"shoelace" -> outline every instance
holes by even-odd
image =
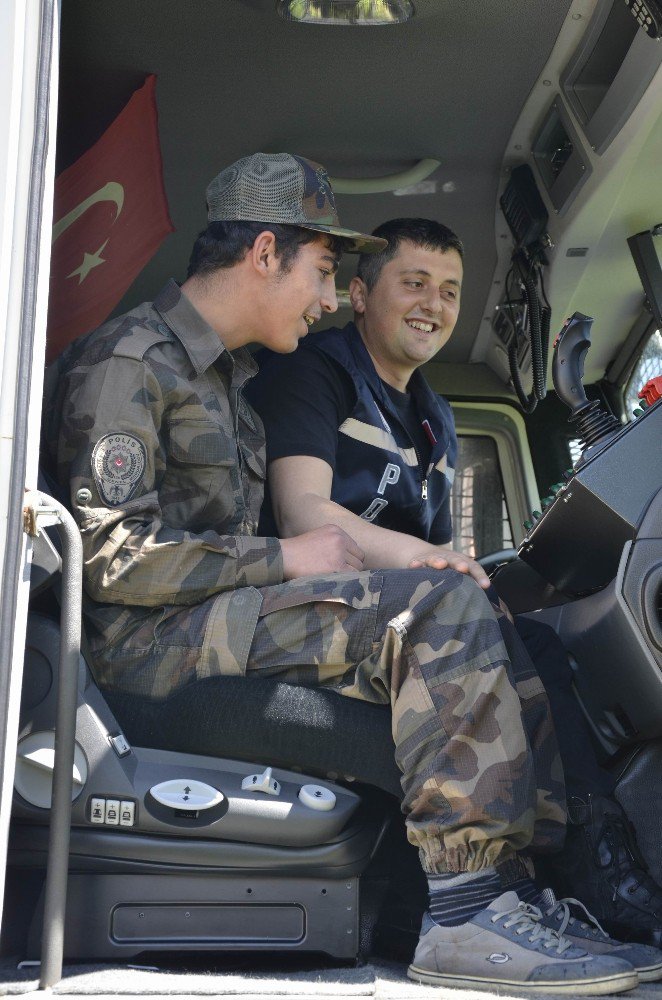
[[[557,900],[551,890],[547,889],[541,894],[545,904],[549,904],[549,908],[545,905],[545,914],[547,918],[554,917],[561,923],[558,932],[562,936],[567,928],[577,923],[583,930],[587,930],[596,936],[600,934],[609,941],[609,936],[597,919],[590,912],[582,902],[572,897],[568,897]],[[588,922],[573,917],[570,908],[572,906],[580,907],[586,915]]]
[[[572,947],[572,943],[559,932],[552,928],[542,924],[542,913],[539,908],[520,901],[514,909],[495,914],[491,919],[491,923],[497,923],[502,919],[505,929],[519,925],[515,932],[518,936],[529,933],[529,942],[533,944],[540,943],[547,950],[553,949],[561,956],[568,948]]]
[[[649,874],[644,860],[635,841],[627,827],[619,817],[608,817],[603,823],[593,849],[594,862],[598,868],[608,868],[613,864],[616,868],[620,878],[628,874],[634,877],[636,883],[627,890],[631,894],[641,887],[648,895],[645,905],[650,906],[654,899],[659,899],[659,888]],[[608,843],[610,856],[606,862],[601,861],[599,854],[600,843],[604,840]],[[618,893],[615,885],[612,902],[616,900]]]
[[[633,876],[635,880],[632,886],[628,888],[627,892],[632,895],[640,888],[647,892],[647,897],[644,901],[645,906],[655,905],[657,908],[654,912],[654,916],[659,917],[659,910],[662,905],[662,897],[660,894],[659,887],[653,878],[645,870],[632,868],[626,870],[626,874]],[[617,899],[618,893],[615,886],[613,900]]]
[[[613,865],[616,870],[617,882],[609,881],[613,890],[612,903],[615,903],[619,895],[618,884],[627,874],[634,879],[633,883],[627,890],[628,894],[633,895],[640,889],[648,895],[643,904],[648,907],[655,905],[653,916],[658,919],[662,919],[662,894],[658,885],[650,874],[646,863],[637,844],[633,829],[619,815],[610,815],[604,819],[591,849],[594,864],[599,869],[607,870]],[[600,846],[603,841],[608,845],[610,854],[606,861],[600,859]],[[577,799],[578,805],[586,807],[586,803],[581,799]]]
[[[608,867],[610,863],[614,863],[621,878],[628,874],[634,878],[634,884],[627,889],[628,893],[632,895],[640,888],[648,895],[643,904],[650,907],[654,902],[658,909],[662,902],[659,887],[648,871],[647,866],[639,849],[630,832],[620,818],[616,817],[604,822],[600,837],[604,836],[609,846],[611,854],[611,861],[601,864],[598,856],[596,863],[598,867]],[[615,885],[612,901],[617,899],[619,893]],[[597,840],[594,855],[598,853],[600,840]]]

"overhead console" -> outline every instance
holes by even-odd
[[[557,317],[569,315],[576,306],[574,295],[580,281],[586,281],[584,308],[601,317],[605,338],[601,350],[594,352],[592,382],[609,362],[606,345],[636,321],[639,312],[623,237],[623,220],[646,218],[658,180],[659,110],[659,82],[662,69],[662,0],[597,0],[588,6],[574,0],[550,58],[521,112],[508,142],[503,161],[504,184],[500,187],[496,221],[498,265],[486,305],[484,323],[491,325],[490,342],[481,330],[479,347],[490,345],[485,359],[505,381],[511,381],[525,412],[531,412],[534,397],[523,403],[513,372],[514,362],[532,396],[540,399],[535,377],[535,355],[527,329],[530,309],[521,289],[524,277],[540,277],[540,298],[544,304],[546,294]],[[608,259],[615,279],[605,286],[603,262]],[[507,243],[504,222],[509,225],[518,262]]]
[[[662,2],[639,0],[598,0],[592,19],[573,50],[566,50],[554,69],[558,74],[558,92],[553,94],[551,104],[540,105],[535,117],[527,113],[533,127],[526,135],[526,144],[515,142],[513,149],[529,149],[529,162],[508,163],[508,181],[498,202],[513,239],[513,250],[505,280],[494,283],[504,286],[500,296],[495,295],[492,328],[500,342],[494,349],[502,367],[507,357],[510,379],[523,411],[530,414],[546,392],[547,339],[550,308],[544,285],[553,290],[549,274],[545,277],[551,251],[556,265],[564,251],[553,245],[563,241],[564,226],[553,220],[570,219],[576,211],[568,212],[587,180],[604,177],[610,157],[600,160],[636,109],[662,63]],[[580,244],[564,246],[566,258],[586,257],[595,241],[595,227],[581,226]],[[531,368],[531,392],[524,388],[522,375]],[[542,83],[551,87],[553,72]]]
[[[560,79],[563,93],[592,148],[602,154],[625,123],[651,81],[662,59],[660,47],[656,42],[662,32],[662,6],[655,0],[610,0],[599,4],[581,43],[569,61]]]
[[[592,171],[591,158],[583,143],[598,155],[603,154],[626,123],[648,87],[662,61],[662,47],[658,42],[662,28],[662,4],[640,0],[603,0],[597,7],[590,25],[559,76],[561,94],[555,97],[533,140],[532,155],[551,203],[558,214],[563,216]]]

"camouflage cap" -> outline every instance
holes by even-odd
[[[333,193],[327,172],[321,165],[305,158],[287,153],[268,154],[256,153],[239,160],[219,173],[207,187],[208,222],[239,220],[291,225],[337,236],[343,239],[347,252],[368,253],[380,251],[388,245],[386,240],[340,227]]]

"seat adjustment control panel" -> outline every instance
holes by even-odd
[[[89,817],[91,823],[97,825],[131,827],[135,826],[136,816],[136,805],[135,801],[94,796],[90,798]]]
[[[191,837],[295,848],[326,844],[346,828],[360,804],[360,798],[353,790],[322,777],[316,777],[263,762],[244,762],[133,746],[130,754],[120,760],[109,746],[100,767],[96,761],[85,786],[90,791],[72,806],[72,826],[87,826],[91,835],[96,829],[103,837],[142,834]],[[90,731],[96,739],[98,725],[94,719]]]

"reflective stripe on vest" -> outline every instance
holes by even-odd
[[[448,402],[433,392],[420,372],[414,372],[408,387],[416,402],[418,411],[428,423],[430,441],[435,440],[427,469],[422,469],[414,445],[377,373],[355,325],[351,323],[344,328],[322,331],[300,349],[320,349],[342,366],[352,378],[358,399],[351,414],[340,426],[331,499],[364,518],[383,527],[406,532],[427,540],[434,520],[442,506],[447,503],[454,474],[457,446],[452,413]]]

